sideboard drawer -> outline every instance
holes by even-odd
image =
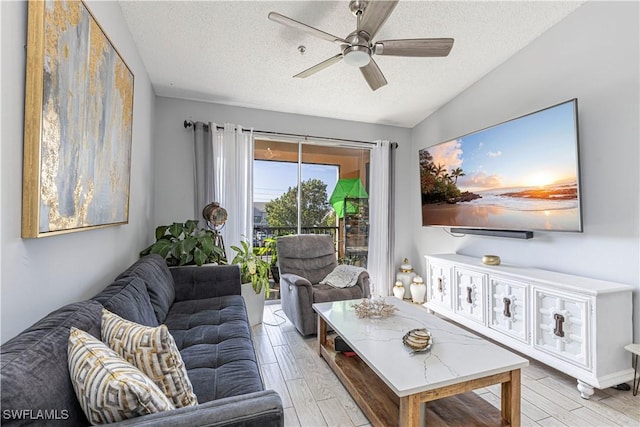
[[[454,267],[455,293],[455,301],[454,308],[455,312],[479,323],[485,324],[485,305],[486,285],[487,275],[476,271],[462,268]]]
[[[490,277],[489,290],[489,327],[502,333],[525,343],[529,343],[529,304],[528,300],[529,288],[528,284],[496,276]]]
[[[578,366],[590,369],[589,345],[588,340],[589,335],[588,327],[589,321],[590,303],[589,299],[565,294],[551,290],[537,287],[534,290],[534,347],[540,350],[561,358]]]
[[[438,305],[451,310],[452,305],[451,286],[451,272],[452,268],[450,264],[431,261],[428,261],[428,267],[427,288],[428,300],[430,303]]]

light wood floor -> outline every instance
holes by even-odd
[[[285,426],[315,427],[320,426],[369,426],[368,421],[328,366],[316,353],[316,336],[302,337],[280,309],[279,304],[265,306],[264,323],[253,328],[255,346],[266,387],[277,391],[282,398],[285,416]],[[634,397],[630,391],[618,391],[614,389],[597,390],[590,400],[583,400],[576,390],[576,380],[529,358],[530,366],[522,370],[522,426],[640,426],[640,394]],[[500,385],[477,390],[477,394],[496,407],[500,409]]]

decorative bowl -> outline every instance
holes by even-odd
[[[501,261],[499,256],[495,255],[484,255],[482,258],[482,263],[486,265],[493,265],[495,266],[500,265]]]
[[[433,342],[431,333],[428,329],[424,328],[417,329],[413,329],[408,332],[404,335],[402,340],[404,345],[413,352],[425,352],[430,350],[432,346]]]

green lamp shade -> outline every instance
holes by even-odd
[[[345,198],[368,198],[368,195],[360,179],[361,178],[343,178],[338,180],[329,200],[335,211],[338,218],[344,217],[345,213]],[[357,212],[357,206],[349,203],[346,207],[346,213],[352,214]]]

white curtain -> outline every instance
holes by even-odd
[[[242,126],[226,123],[223,129],[218,130],[216,125],[212,123],[210,128],[216,130],[213,139],[214,193],[215,200],[228,211],[228,219],[222,231],[222,235],[227,249],[227,255],[230,260],[234,255],[229,251],[231,246],[239,246],[241,240],[246,240],[252,245],[253,223],[253,173],[254,141],[253,130],[243,130]]]
[[[394,243],[393,222],[393,167],[392,144],[388,141],[376,141],[376,147],[372,150],[370,167],[371,173],[369,199],[369,253],[367,265],[367,269],[370,275],[372,286],[371,291],[373,295],[389,295],[393,284],[393,268],[392,264]]]
[[[205,124],[198,122],[195,126],[195,185],[196,189],[195,204],[195,218],[202,218],[202,209],[209,203],[216,201],[227,211],[228,218],[221,232],[227,251],[227,257],[232,258],[233,254],[229,249],[231,245],[239,246],[241,240],[246,239],[251,245],[253,229],[253,209],[252,205],[253,195],[253,151],[254,143],[253,130],[244,130],[240,125],[226,124],[221,130],[216,123]]]

